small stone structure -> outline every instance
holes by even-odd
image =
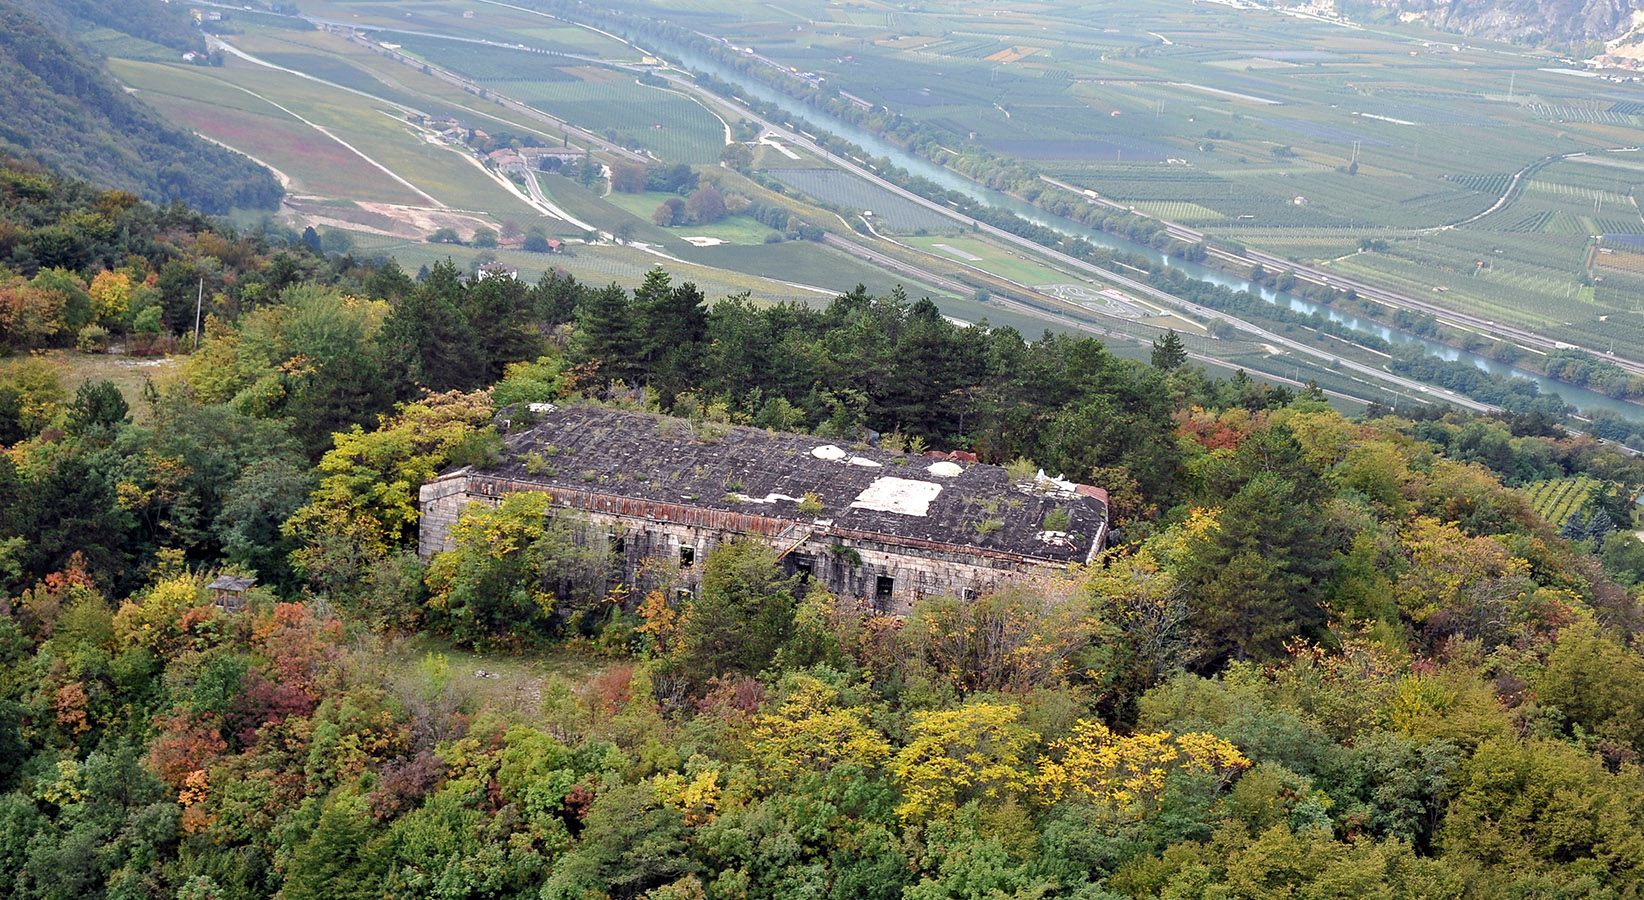
[[[844,449],[819,438],[603,408],[540,408],[513,422],[503,459],[490,467],[451,470],[421,488],[420,551],[425,558],[448,547],[450,530],[469,503],[495,504],[512,492],[544,491],[555,506],[585,518],[590,539],[603,542],[612,554],[615,577],[646,591],[663,567],[679,589],[695,592],[705,555],[721,541],[760,540],[776,549],[788,571],[814,579],[839,596],[859,599],[885,613],[904,614],[924,595],[972,596],[1018,580],[1064,572],[1070,564],[1090,562],[1101,549],[1108,530],[1106,491],[1044,476],[1017,483],[1000,467],[869,449]]]

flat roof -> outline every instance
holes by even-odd
[[[572,407],[537,413],[538,422],[506,432],[504,457],[492,466],[447,472],[496,477],[515,482],[712,509],[734,511],[876,535],[975,548],[1053,562],[1083,562],[1106,527],[1107,507],[1099,491],[1051,479],[1014,484],[1004,468],[844,445],[826,438],[673,418],[643,412],[597,407]],[[799,511],[807,493],[815,496],[822,512]]]

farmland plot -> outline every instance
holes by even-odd
[[[935,230],[952,227],[953,220],[837,169],[784,169],[768,172],[771,176],[825,204],[860,211],[872,211],[876,227],[896,233],[912,233],[924,230]]]

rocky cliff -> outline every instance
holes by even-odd
[[[1563,45],[1612,40],[1632,30],[1635,14],[1644,9],[1644,0],[1358,0],[1341,4],[1350,14],[1356,10],[1391,10],[1409,17],[1418,16],[1434,27],[1463,34],[1549,45]]]

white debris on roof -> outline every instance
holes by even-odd
[[[935,483],[885,476],[877,479],[859,494],[850,505],[855,508],[923,517],[927,515],[929,506],[942,491],[942,486]]]
[[[1040,469],[1037,473],[1032,485],[1019,485],[1018,490],[1034,495],[1067,499],[1077,497],[1077,484],[1060,476],[1053,478]]]
[[[955,463],[947,461],[940,461],[929,466],[927,470],[931,475],[939,477],[956,477],[963,474],[964,468]]]
[[[770,504],[778,501],[801,502],[803,498],[790,496],[772,492],[761,499],[737,492],[732,492],[728,496],[738,502],[745,503],[753,503]]]
[[[1039,532],[1037,536],[1040,541],[1047,544],[1058,547],[1072,547],[1073,544],[1070,533],[1059,531],[1045,530]]]
[[[848,461],[848,465],[863,467],[882,467],[881,463],[862,457],[853,456]]]
[[[823,460],[836,461],[845,459],[848,454],[843,449],[833,445],[823,445],[813,449],[810,454],[814,457]]]

